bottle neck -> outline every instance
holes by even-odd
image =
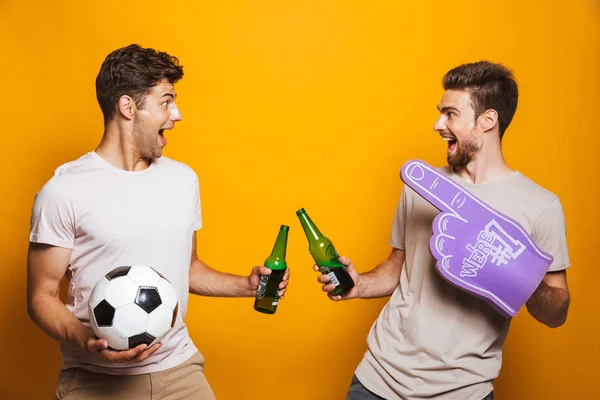
[[[308,240],[312,241],[321,239],[323,236],[322,234],[313,222],[306,212],[299,212],[298,215],[301,224],[306,235]]]
[[[277,258],[283,260],[285,260],[287,244],[288,236],[288,229],[281,227],[277,238],[271,253],[270,258]]]

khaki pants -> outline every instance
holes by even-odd
[[[196,354],[177,367],[154,373],[138,375],[112,375],[95,373],[79,368],[62,369],[59,375],[55,400],[176,400],[216,400],[215,396],[203,372],[204,359],[200,352]]]

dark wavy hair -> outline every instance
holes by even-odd
[[[183,77],[183,66],[179,65],[179,59],[166,53],[149,48],[144,48],[136,44],[131,45],[118,49],[110,53],[105,59],[96,78],[96,91],[97,99],[103,114],[105,125],[113,118],[119,98],[124,95],[131,96],[138,107],[142,107],[146,94],[165,77],[172,85]]]
[[[484,61],[461,65],[449,71],[443,78],[442,84],[445,90],[460,90],[467,91],[470,95],[476,119],[484,112],[489,109],[494,109],[498,114],[499,133],[501,139],[512,120],[516,111],[518,100],[518,86],[511,71],[502,65]]]

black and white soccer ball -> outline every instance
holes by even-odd
[[[109,347],[115,350],[126,350],[145,343],[149,346],[163,339],[174,326],[178,310],[178,304],[176,290],[170,282],[151,267],[135,265],[117,267],[99,280],[92,290],[88,304],[89,317],[92,328],[97,337],[107,340]]]

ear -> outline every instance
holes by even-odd
[[[127,95],[122,95],[119,99],[117,105],[118,112],[126,119],[130,120],[134,117],[136,109],[135,101],[131,97]]]
[[[478,121],[481,126],[483,131],[487,132],[492,130],[498,126],[498,113],[493,109],[488,109],[481,114],[478,118]]]

